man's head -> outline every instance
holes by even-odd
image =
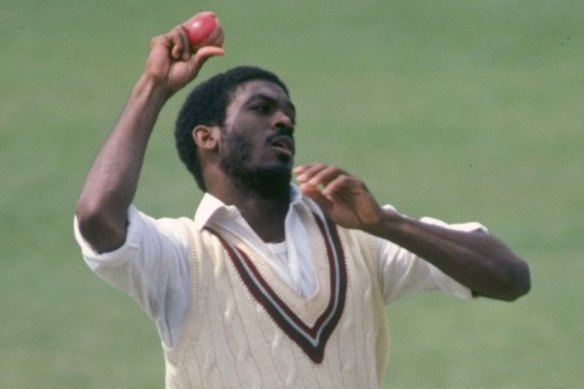
[[[237,67],[226,72],[217,75],[197,86],[190,94],[183,105],[176,122],[175,133],[176,145],[180,158],[194,177],[201,190],[207,190],[202,174],[198,156],[198,148],[193,137],[193,130],[198,126],[220,127],[224,131],[229,107],[236,97],[246,89],[246,85],[258,84],[254,81],[266,84],[275,84],[288,97],[289,93],[285,84],[275,74],[256,67]],[[240,144],[233,150],[238,150],[245,154],[247,146],[241,145],[247,141],[236,134],[225,142],[229,147],[235,147],[235,142]],[[232,167],[236,161],[228,162]]]

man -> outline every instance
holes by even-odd
[[[132,295],[154,320],[164,345],[167,388],[215,387],[246,388],[320,387],[377,388],[384,374],[387,343],[384,305],[412,292],[435,289],[460,297],[481,296],[511,301],[528,292],[530,285],[528,266],[478,224],[447,225],[434,219],[414,220],[389,207],[380,207],[360,179],[334,166],[315,163],[293,169],[295,109],[285,84],[271,73],[254,67],[240,67],[219,75],[198,86],[187,99],[177,120],[176,137],[180,157],[205,193],[194,219],[153,219],[132,206],[148,139],[164,102],[195,78],[206,59],[224,53],[220,48],[204,47],[192,54],[181,26],[153,39],[144,72],[134,88],[119,119],[88,174],[76,210],[75,232],[88,265],[107,281]],[[289,184],[294,172],[300,187]]]

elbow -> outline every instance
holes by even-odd
[[[506,301],[512,302],[525,295],[528,294],[531,289],[531,278],[529,268],[526,262],[520,259],[519,259],[511,271],[509,277],[508,285],[506,289],[506,292],[502,299]]]
[[[79,201],[75,210],[75,216],[79,230],[85,239],[90,242],[94,236],[98,234],[99,231],[104,229],[107,224],[107,218],[104,214],[103,208],[101,207],[96,202]]]
[[[512,263],[507,265],[504,269],[499,269],[498,275],[493,277],[489,283],[489,286],[482,289],[473,290],[473,296],[477,297],[481,296],[501,301],[512,302],[529,293],[531,286],[531,281],[529,268],[526,262],[519,258],[515,258]]]
[[[529,269],[526,264],[525,266],[525,270],[523,271],[519,282],[517,282],[518,286],[517,288],[518,292],[516,298],[514,299],[516,299],[527,294],[531,289],[531,279]]]
[[[92,204],[80,202],[76,207],[75,214],[79,231],[83,237],[91,246],[96,252],[101,253],[111,251],[121,246],[125,240],[127,222],[125,213],[121,216],[115,216],[109,213],[96,204]]]

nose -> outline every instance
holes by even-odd
[[[289,115],[282,111],[278,110],[275,114],[274,117],[274,121],[273,126],[275,129],[284,130],[290,131],[291,134],[294,130],[294,121]]]

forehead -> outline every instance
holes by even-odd
[[[232,92],[229,106],[238,106],[254,98],[267,98],[290,104],[289,97],[283,89],[279,85],[269,81],[261,80],[251,80],[243,83],[236,87]]]

